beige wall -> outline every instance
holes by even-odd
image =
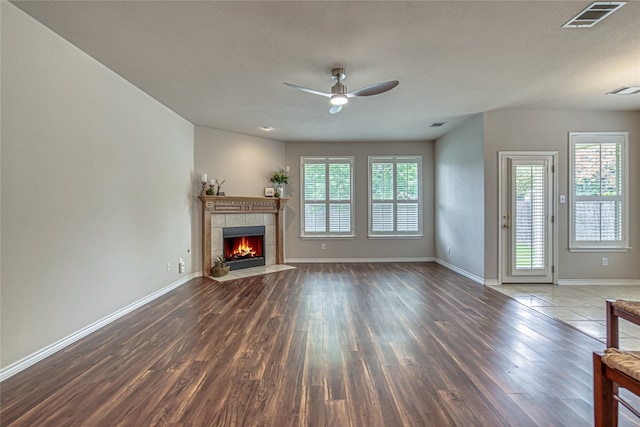
[[[281,166],[290,165],[293,182],[287,189],[285,258],[292,259],[354,259],[371,260],[440,258],[475,275],[497,279],[497,153],[501,150],[550,150],[559,152],[558,193],[567,195],[568,131],[630,131],[630,178],[631,252],[607,254],[609,267],[600,267],[601,254],[568,253],[567,205],[559,205],[559,279],[640,279],[640,170],[640,112],[569,112],[495,111],[471,120],[437,142],[349,143],[288,143],[193,126],[4,0],[0,4],[1,33],[0,214],[0,370],[200,270],[200,212],[198,180],[201,173],[227,180],[222,190],[231,195],[262,195],[272,173]],[[424,237],[420,239],[367,239],[367,155],[421,154],[423,158]],[[342,240],[300,239],[299,158],[305,155],[355,155],[355,239]],[[484,172],[481,167],[480,132],[484,132]],[[178,258],[186,260],[187,272],[177,273]],[[456,181],[451,172],[467,177]],[[484,237],[477,232],[483,220]],[[469,228],[455,229],[460,222]],[[484,178],[484,189],[477,185]]]
[[[569,188],[568,177],[568,133],[574,131],[629,131],[629,137],[630,241],[631,251],[624,253],[603,252],[591,253],[572,253],[568,251],[568,204],[558,204],[558,279],[640,279],[640,190],[640,112],[520,111],[496,111],[484,114],[485,147],[485,279],[497,279],[498,275],[498,193],[498,152],[502,150],[545,150],[558,152],[558,163],[557,178],[559,195],[568,195]],[[609,267],[601,267],[601,259],[605,255],[609,260]]]
[[[483,115],[478,115],[469,119],[455,129],[436,141],[435,148],[435,249],[437,258],[479,278],[484,278],[484,159],[483,154],[484,142]]]
[[[199,183],[201,174],[206,173],[209,179],[217,178],[219,181],[226,180],[221,189],[228,195],[239,196],[264,196],[264,187],[273,187],[269,180],[273,173],[284,166],[285,160],[285,142],[255,137],[199,126],[195,126],[194,163],[195,177],[193,185],[193,230],[192,239],[197,249],[197,254],[194,258],[195,267],[197,271],[201,271],[202,267],[201,256],[202,225],[200,201],[197,197],[200,193],[202,187]]]
[[[285,258],[289,260],[340,260],[344,258],[362,260],[420,259],[434,257],[434,207],[433,142],[394,142],[388,143],[378,142],[356,143],[339,142],[333,143],[319,143],[303,142],[286,144],[286,163],[291,169],[292,184],[286,187],[287,195],[290,199],[286,210],[285,249]],[[422,155],[423,193],[423,220],[424,236],[420,239],[367,239],[368,205],[368,155]],[[300,156],[355,156],[354,177],[354,213],[355,239],[301,239],[300,234]],[[327,249],[321,250],[321,243],[325,243]]]
[[[185,277],[191,272],[191,241],[193,141],[193,125],[186,121],[7,2],[2,0],[1,54],[2,58],[1,88],[1,151],[1,364],[4,368]],[[177,264],[180,256],[186,261],[187,271],[178,275]],[[171,272],[166,272],[166,262],[171,262]]]

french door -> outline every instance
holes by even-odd
[[[500,283],[555,283],[554,263],[555,256],[554,205],[555,197],[554,193],[555,185],[554,177],[556,153],[538,153],[500,152],[500,159],[500,242],[499,247]]]

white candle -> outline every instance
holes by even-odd
[[[215,185],[215,179],[213,179],[210,181],[210,185],[213,186]]]
[[[201,182],[205,182],[206,184],[207,180],[207,174],[202,174],[201,178]]]

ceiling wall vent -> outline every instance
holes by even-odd
[[[607,95],[609,94],[622,95],[627,95],[636,94],[640,93],[640,86],[629,86],[627,87],[621,87],[617,89],[607,93]]]
[[[445,122],[435,122],[431,124],[430,127],[441,127],[445,125],[447,123]]]
[[[563,25],[564,28],[587,28],[592,27],[604,19],[624,5],[627,2],[595,2],[593,3],[573,18]]]

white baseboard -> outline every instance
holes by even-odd
[[[54,343],[47,346],[11,364],[4,368],[0,369],[0,382],[16,374],[92,333],[161,296],[197,277],[202,277],[201,272],[194,272],[167,286],[125,307],[83,328]]]
[[[640,280],[632,279],[558,279],[558,285],[570,285],[574,286],[579,285],[591,285],[610,286],[631,285],[640,286]]]
[[[460,268],[441,259],[437,258],[436,257],[435,262],[459,274],[472,280],[477,283],[484,285],[485,283],[484,279],[478,276],[468,272]]]
[[[485,279],[484,281],[484,285],[487,286],[499,286],[502,284],[496,279]]]
[[[394,262],[398,263],[421,262],[432,262],[436,259],[432,257],[408,257],[406,258],[286,258],[284,263],[383,263]]]

